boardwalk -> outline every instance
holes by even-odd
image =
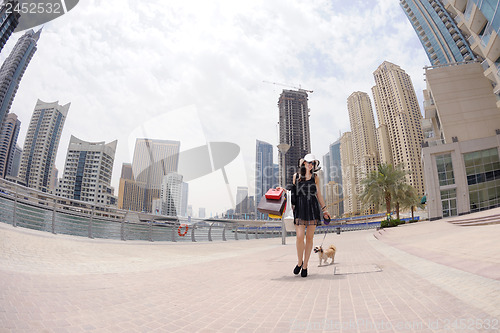
[[[338,250],[335,265],[317,267],[318,257],[312,253],[308,278],[293,275],[292,270],[296,263],[294,239],[289,237],[285,246],[281,245],[281,238],[209,243],[173,243],[95,240],[33,231],[0,223],[0,332],[270,332],[307,331],[322,332],[495,332],[500,330],[500,224],[481,226],[460,226],[440,221],[433,221],[401,226],[383,231],[357,231],[326,235],[324,245],[335,244]],[[316,234],[315,243],[319,246],[324,236]]]

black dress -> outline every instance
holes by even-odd
[[[296,199],[294,211],[294,224],[299,225],[321,225],[321,209],[316,195],[317,189],[315,182],[315,174],[308,180],[302,179],[301,181],[297,175],[296,180]]]

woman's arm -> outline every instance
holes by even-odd
[[[315,176],[314,178],[315,178],[316,189],[317,189],[316,195],[319,203],[324,215],[326,214],[328,217],[329,219],[330,217],[330,216],[326,208],[326,205],[322,196],[319,182],[318,177]]]

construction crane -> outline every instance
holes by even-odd
[[[299,87],[297,87],[285,84],[273,82],[267,81],[265,80],[262,82],[267,83],[282,86],[292,88],[302,92],[313,93],[313,90],[310,90],[302,89],[299,84]]]

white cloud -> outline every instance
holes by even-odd
[[[147,2],[112,0],[89,0],[81,3],[66,15],[45,25],[36,53],[25,74],[11,111],[19,115],[22,122],[20,138],[22,143],[37,98],[71,104],[57,158],[57,165],[61,175],[70,134],[89,141],[110,141],[119,139],[113,174],[113,185],[117,188],[122,162],[131,162],[127,139],[138,125],[172,111],[191,106],[196,108],[206,141],[232,141],[240,146],[244,163],[233,163],[246,170],[247,184],[233,184],[253,188],[252,167],[255,157],[255,140],[259,139],[276,145],[278,113],[276,103],[283,87],[261,82],[265,80],[301,86],[315,91],[309,97],[311,113],[312,150],[317,156],[322,156],[341,131],[350,129],[345,99],[354,91],[371,92],[374,71],[385,59],[398,64],[412,76],[419,99],[424,85],[422,68],[428,62],[415,34],[397,2],[392,0],[364,1],[315,0],[237,1],[170,1],[152,0]],[[4,59],[21,33],[12,37],[0,56]],[[229,208],[226,201],[206,209],[215,213]],[[195,210],[205,203],[193,202]]]

